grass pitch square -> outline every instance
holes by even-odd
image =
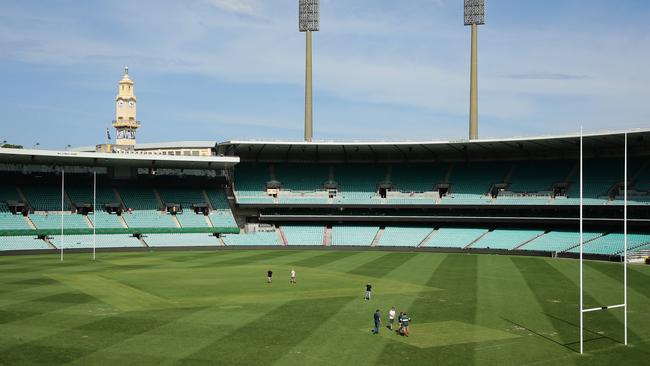
[[[498,341],[511,339],[521,337],[518,335],[504,331],[458,321],[444,321],[442,322],[437,322],[418,324],[412,324],[409,328],[410,336],[408,337],[398,335],[395,330],[391,331],[385,328],[380,330],[380,335],[387,339],[398,341],[420,348],[438,347],[455,345],[469,343],[476,343],[490,341]],[[367,333],[367,328],[363,330]]]

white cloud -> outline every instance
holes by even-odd
[[[239,14],[248,15],[256,15],[258,8],[259,4],[257,1],[245,0],[206,0],[208,4],[209,4],[225,11]]]

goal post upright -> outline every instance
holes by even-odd
[[[584,340],[584,327],[583,290],[583,129],[581,125],[580,132],[580,159],[579,166],[580,170],[579,195],[580,193],[579,202],[579,248],[580,246],[579,255],[579,267],[580,277],[579,282],[580,292],[579,296],[580,308],[580,354],[583,354]]]
[[[580,228],[579,245],[580,250],[579,257],[579,267],[580,275],[579,284],[580,292],[579,296],[580,306],[580,354],[584,354],[584,313],[619,308],[623,308],[624,314],[624,344],[628,346],[628,312],[627,279],[628,225],[627,221],[628,215],[628,154],[628,133],[624,131],[624,165],[623,194],[624,201],[623,204],[623,242],[624,246],[623,250],[624,274],[623,284],[624,288],[624,296],[623,303],[619,304],[589,308],[585,309],[583,302],[583,206],[583,130],[581,125],[580,136],[580,203],[579,224]]]
[[[625,132],[625,150],[624,157],[625,163],[624,162],[623,182],[623,309],[624,313],[623,318],[623,324],[624,330],[623,337],[625,345],[627,345],[627,132]]]

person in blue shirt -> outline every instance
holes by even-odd
[[[378,334],[379,332],[379,328],[381,321],[380,315],[380,311],[378,308],[374,314],[374,328],[372,332],[374,334]]]

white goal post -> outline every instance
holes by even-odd
[[[622,304],[617,304],[584,309],[583,297],[583,131],[581,126],[580,137],[580,194],[579,217],[580,235],[579,240],[580,254],[579,258],[580,276],[580,292],[579,296],[580,300],[580,354],[584,354],[584,313],[619,308],[624,308],[624,344],[628,345],[627,308],[627,251],[628,247],[627,240],[627,205],[628,183],[628,163],[627,132],[624,133],[624,180],[623,184],[624,196],[623,212],[624,250],[623,258],[624,268],[624,296]]]

